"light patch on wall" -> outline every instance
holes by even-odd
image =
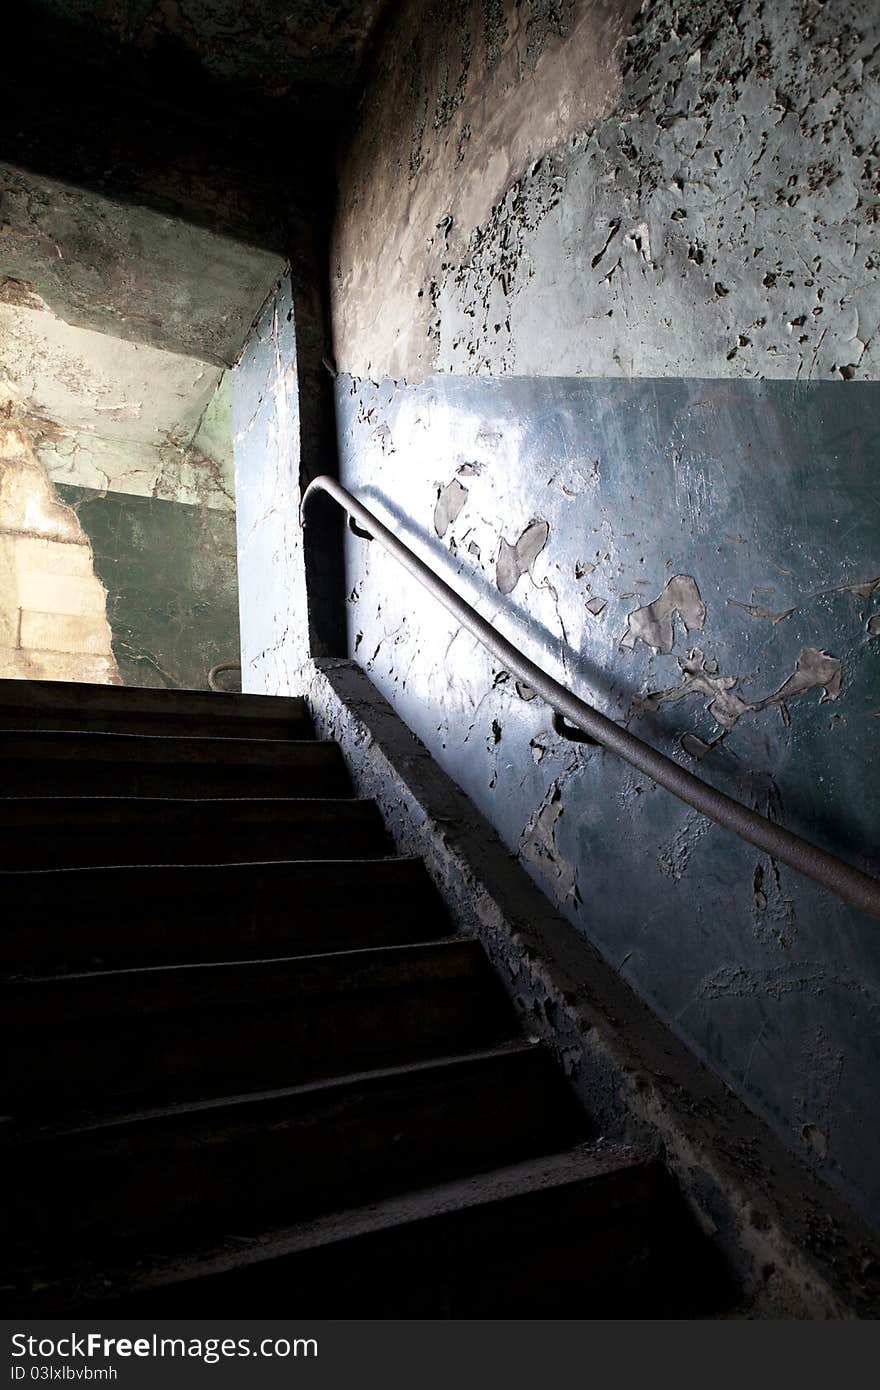
[[[35,453],[26,428],[16,416],[15,403],[8,397],[0,403],[0,677],[63,680],[93,683],[120,684],[106,613],[106,591],[94,573],[92,550],[74,511],[60,502]]]

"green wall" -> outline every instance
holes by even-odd
[[[93,547],[95,570],[108,592],[107,613],[112,628],[112,646],[125,685],[206,688],[208,670],[214,663],[239,657],[235,512],[119,493],[101,493],[91,489],[59,484],[56,488],[62,500],[74,506]]]

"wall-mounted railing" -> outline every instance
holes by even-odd
[[[217,663],[210,668],[207,679],[209,689],[216,693],[225,693],[225,687],[218,680],[218,676],[222,673],[228,671],[241,671],[241,665],[240,661],[234,660],[230,660]]]
[[[326,475],[312,481],[303,498],[303,519],[308,503],[320,492],[330,497],[348,514],[350,528],[363,539],[376,540],[514,675],[529,685],[554,710],[554,726],[559,733],[602,745],[714,822],[730,830],[776,859],[784,862],[873,917],[880,920],[880,882],[718,790],[583,701],[550,676],[503,636],[344,487]],[[566,728],[563,719],[579,731],[579,736]]]

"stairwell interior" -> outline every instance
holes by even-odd
[[[0,133],[0,1022],[5,1060],[0,1126],[5,1182],[0,1300],[6,1315],[690,1318],[875,1318],[880,1307],[880,1133],[876,1125],[880,964],[873,920],[707,820],[597,747],[571,743],[549,709],[324,498],[301,508],[314,477],[334,476],[486,618],[566,687],[712,785],[876,878],[879,520],[873,474],[878,404],[877,22],[858,5],[541,0],[250,5],[233,35],[221,0],[202,0],[185,26],[112,0],[94,14],[74,0],[22,0],[4,23]],[[207,690],[209,668],[239,662],[243,694]]]

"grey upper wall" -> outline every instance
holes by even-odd
[[[877,131],[880,62],[877,7],[853,1],[657,0],[640,8],[629,0],[459,0],[452,5],[415,0],[402,6],[381,50],[362,110],[343,155],[332,265],[337,365],[353,374],[419,380],[436,370],[530,375],[760,377],[821,380],[877,377],[880,310],[880,160]]]

